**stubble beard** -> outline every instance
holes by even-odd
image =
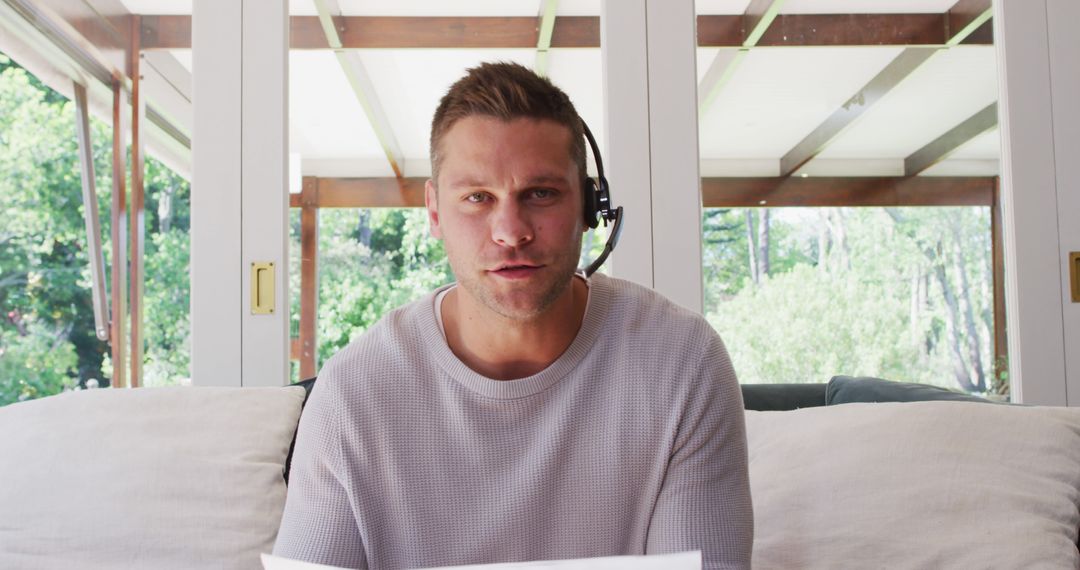
[[[472,274],[462,275],[454,271],[459,284],[472,297],[489,310],[509,320],[518,321],[527,321],[541,314],[553,305],[568,289],[577,270],[577,261],[580,255],[582,239],[580,231],[574,245],[575,249],[568,249],[559,253],[543,270],[552,274],[546,283],[539,284],[540,290],[534,294],[528,291],[511,291],[504,293],[484,282],[485,279],[499,279],[496,277],[479,277]],[[508,297],[523,294],[532,294],[536,301],[525,306]],[[452,269],[454,256],[449,251]]]

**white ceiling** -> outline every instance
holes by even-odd
[[[776,175],[780,159],[882,70],[904,48],[890,47],[768,47],[751,49],[700,120],[699,134],[702,175],[747,176]],[[816,175],[901,175],[903,159],[997,99],[997,66],[993,46],[961,46],[940,51],[869,109],[800,172]],[[332,51],[291,51],[290,56],[290,150],[300,155],[304,175],[339,176],[392,176],[388,161]],[[429,123],[442,92],[468,68],[484,61],[505,60],[533,66],[534,49],[357,49],[404,156],[406,176],[427,176]],[[601,52],[597,48],[553,48],[548,70],[553,82],[565,89],[605,148]],[[400,1],[338,0],[348,15],[401,15],[536,16],[540,0]],[[788,0],[782,13],[848,13],[945,12],[956,0]],[[996,128],[970,141],[926,174],[997,175],[1000,140]],[[135,13],[190,13],[191,0],[122,0]],[[696,0],[699,14],[740,14],[750,0]],[[601,0],[561,0],[560,14],[598,14]],[[699,81],[720,48],[698,48],[697,60]],[[290,0],[292,14],[315,14],[311,0]],[[171,53],[190,70],[190,50],[178,50]]]

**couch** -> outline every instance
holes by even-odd
[[[1080,521],[1080,410],[998,404],[932,387],[861,378],[836,377],[826,384],[744,386],[755,525],[754,564],[755,568],[1074,568],[1080,564],[1076,543]],[[259,553],[271,550],[286,492],[286,461],[310,383],[283,388],[172,388],[83,391],[0,407],[0,568],[259,568]]]

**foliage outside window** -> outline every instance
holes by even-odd
[[[35,78],[7,57],[0,53],[0,206],[4,219],[0,232],[0,306],[4,312],[0,327],[0,405],[94,385],[107,386],[112,372],[108,344],[95,338],[73,104]],[[188,377],[189,284],[188,273],[189,184],[150,156],[146,161],[146,213],[145,352],[144,373],[146,386],[180,383]],[[101,120],[91,119],[91,132],[106,269],[111,274],[111,245],[112,132]]]
[[[1007,378],[994,378],[993,345],[992,275],[989,208],[982,207],[901,208],[782,208],[706,209],[703,218],[707,317],[724,339],[742,383],[823,382],[838,374],[866,376],[933,384],[969,392],[1008,396]]]

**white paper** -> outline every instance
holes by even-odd
[[[514,563],[503,563],[434,568],[426,570],[505,570],[531,568],[540,568],[557,570],[701,570],[702,563],[700,550],[675,554],[640,556],[625,556]],[[293,560],[262,553],[262,562],[265,570],[346,570],[336,567]]]

